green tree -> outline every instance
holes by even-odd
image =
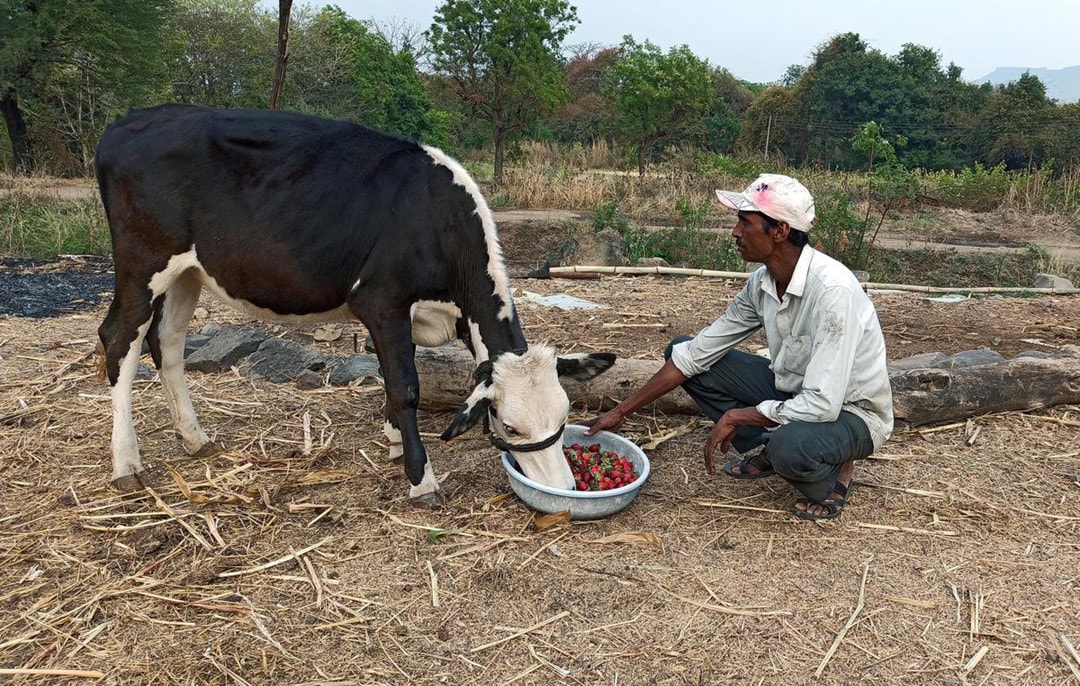
[[[69,0],[6,0],[0,24],[0,109],[3,113],[15,170],[31,174],[38,166],[34,142],[52,140],[59,151],[53,156],[66,155],[69,144],[79,159],[88,160],[88,147],[106,121],[160,87],[164,74],[163,52],[173,0],[98,0],[94,2],[73,2]]]
[[[173,98],[178,101],[216,107],[266,107],[269,103],[275,66],[277,43],[277,12],[260,6],[258,0],[179,0],[180,6],[175,17],[176,31],[173,35]]]
[[[439,120],[427,95],[412,53],[405,49],[396,50],[384,36],[365,23],[349,17],[338,7],[327,7],[311,19],[299,17],[294,30],[293,53],[290,59],[291,77],[286,86],[285,101],[290,107],[327,116],[352,119],[376,129],[443,145],[445,132],[437,130]]]
[[[981,112],[975,135],[980,161],[991,167],[1003,161],[1008,169],[1018,169],[1041,166],[1046,157],[1046,131],[1053,118],[1055,106],[1047,97],[1045,85],[1035,76],[1025,72],[1018,80],[997,88]]]
[[[508,142],[535,123],[544,112],[554,109],[565,99],[567,92],[561,53],[562,42],[578,22],[576,9],[564,0],[445,0],[437,9],[432,25],[425,34],[431,45],[433,67],[439,74],[444,75],[468,110],[491,126],[495,146],[494,180],[497,185],[502,183]]]
[[[624,37],[619,49],[619,58],[608,73],[603,87],[604,93],[612,102],[618,117],[617,124],[619,130],[636,148],[639,175],[643,174],[656,144],[665,139],[680,135],[701,133],[700,127],[714,99],[709,64],[694,55],[686,45],[674,47],[666,54],[648,40],[640,44],[630,35]]]
[[[600,92],[605,75],[617,58],[617,50],[611,47],[603,48],[585,45],[569,58],[566,69],[566,79],[570,95],[566,102],[544,121],[544,130],[553,138],[562,143],[573,143],[590,144],[598,140],[611,140],[614,136],[614,112],[612,103]]]
[[[739,133],[736,143],[736,150],[745,155],[761,155],[766,158],[784,157],[791,146],[788,140],[795,137],[799,106],[794,89],[777,85],[769,87],[750,104],[742,119]]]

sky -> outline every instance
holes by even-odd
[[[1080,3],[1076,0],[771,0],[571,0],[581,23],[563,44],[568,47],[586,44],[617,46],[624,35],[632,35],[638,43],[648,40],[665,51],[683,43],[712,65],[726,68],[739,79],[761,83],[777,81],[791,64],[810,64],[814,50],[836,33],[857,32],[870,47],[894,56],[906,42],[938,50],[943,68],[952,61],[962,68],[965,80],[977,80],[999,67],[1061,68],[1080,64]],[[427,29],[441,0],[338,0],[334,3],[352,17],[385,25],[403,23]],[[321,0],[296,0],[296,4],[324,5]],[[263,4],[277,8],[275,0],[263,0]]]

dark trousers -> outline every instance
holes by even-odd
[[[767,457],[776,472],[812,501],[821,502],[828,498],[836,483],[842,463],[865,458],[873,452],[873,440],[863,419],[843,410],[834,422],[793,422],[768,430],[757,427],[739,427],[731,445],[742,454],[767,444]],[[774,376],[767,359],[732,349],[708,371],[688,379],[682,386],[712,420],[717,421],[729,409],[755,406],[765,400],[788,400],[792,395],[776,389]],[[690,339],[686,335],[674,338],[665,351],[665,358],[670,358],[672,346]]]

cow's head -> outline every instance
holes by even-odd
[[[571,490],[575,488],[572,472],[564,457],[561,437],[570,408],[569,398],[560,383],[560,377],[581,381],[591,379],[614,365],[615,355],[608,353],[579,354],[558,357],[550,346],[539,344],[521,353],[503,353],[489,363],[482,363],[477,372],[477,385],[442,436],[445,441],[461,434],[479,421],[486,413],[490,415],[492,431],[499,443],[509,444],[510,451],[527,477],[550,486]]]

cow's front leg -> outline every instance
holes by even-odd
[[[368,326],[375,344],[384,380],[386,395],[386,414],[387,425],[399,432],[405,473],[410,483],[409,497],[416,504],[433,508],[445,505],[445,499],[432,470],[419,434],[416,413],[419,402],[419,380],[414,358],[415,346],[411,340],[408,317],[404,317],[398,325]]]

